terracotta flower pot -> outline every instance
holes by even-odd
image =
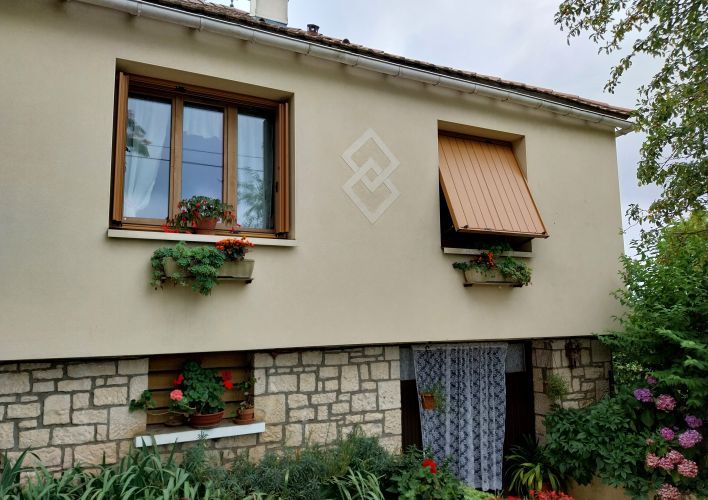
[[[420,393],[422,409],[427,410],[435,410],[435,396],[431,393]]]
[[[234,420],[235,423],[240,424],[245,424],[252,423],[255,419],[255,412],[254,408],[247,408],[238,410],[237,416]]]
[[[194,230],[196,234],[206,234],[210,235],[214,234],[217,222],[217,218],[202,218],[197,221],[197,225],[195,226]]]
[[[244,259],[239,261],[225,261],[219,271],[219,277],[230,278],[251,278],[253,272],[255,261],[250,259]]]
[[[224,414],[224,409],[219,412],[208,414],[193,414],[189,416],[188,422],[190,426],[199,429],[207,428],[211,428],[216,426],[220,423],[223,418]]]

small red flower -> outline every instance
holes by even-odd
[[[230,380],[224,380],[223,384],[225,388],[230,390],[234,388],[234,385],[232,381]]]
[[[223,371],[221,374],[223,380],[225,381],[229,380],[228,381],[232,380],[232,372],[230,371]]]
[[[173,385],[177,386],[181,384],[184,380],[184,376],[181,374],[179,374],[177,378],[173,380]]]
[[[422,462],[422,466],[429,469],[429,470],[432,474],[436,474],[437,470],[437,466],[436,462],[432,459],[428,458]]]

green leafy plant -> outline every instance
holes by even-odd
[[[413,451],[404,456],[402,468],[393,478],[393,487],[389,490],[398,494],[398,499],[416,499],[455,500],[463,498],[463,485],[450,471],[446,464],[439,465],[432,459],[420,452]]]
[[[507,245],[499,245],[483,251],[480,255],[476,255],[472,257],[467,261],[457,262],[453,263],[453,268],[463,271],[474,269],[481,271],[485,276],[490,274],[497,269],[506,280],[523,285],[530,285],[531,277],[531,270],[529,266],[521,260],[513,258],[509,256],[501,256],[502,253],[510,251],[511,247]]]
[[[151,265],[152,271],[150,284],[156,288],[161,288],[165,283],[170,282],[176,285],[189,286],[195,291],[203,295],[209,295],[218,282],[217,278],[219,271],[225,260],[225,255],[215,247],[207,246],[189,247],[183,242],[179,242],[175,247],[162,247],[155,250],[151,258]],[[173,259],[177,266],[178,271],[169,275],[165,272],[165,263],[168,258]]]
[[[549,454],[545,448],[539,444],[536,438],[532,436],[525,436],[523,444],[514,446],[510,450],[510,454],[505,457],[507,465],[505,472],[509,482],[509,489],[518,494],[524,496],[528,495],[531,490],[538,491],[549,489],[553,491],[560,491],[565,489],[567,485],[566,479],[559,469],[554,466],[549,458]]]
[[[558,374],[554,373],[550,373],[547,377],[546,384],[546,394],[553,405],[558,405],[561,401],[568,393],[568,386],[566,380]]]
[[[156,405],[151,392],[148,390],[144,390],[138,399],[131,399],[129,405],[129,411],[133,412],[137,410],[146,410],[152,408]]]
[[[220,374],[214,370],[204,368],[194,361],[189,361],[184,366],[183,370],[174,381],[175,388],[170,394],[170,409],[175,412],[186,414],[211,414],[223,410],[225,406],[222,398],[227,387],[234,388],[233,384],[230,380],[230,375]]]
[[[234,210],[232,206],[221,201],[220,199],[203,196],[194,196],[190,198],[181,200],[178,204],[178,212],[173,218],[168,221],[169,226],[181,232],[190,231],[202,220],[207,219],[213,219],[220,220],[225,224],[229,225],[235,222]]]
[[[379,483],[379,479],[373,474],[367,471],[355,471],[349,468],[348,473],[345,477],[341,478],[337,477],[333,478],[333,483],[337,488],[340,498],[344,500],[384,500],[384,496]]]

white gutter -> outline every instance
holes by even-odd
[[[141,0],[74,0],[81,2],[124,12],[129,14],[171,23],[202,31],[206,31],[303,54],[396,77],[403,78],[435,86],[511,102],[535,109],[548,111],[558,115],[575,118],[599,125],[617,128],[616,136],[620,136],[632,131],[633,127],[632,122],[596,112],[581,109],[571,105],[558,103],[546,98],[530,96],[516,90],[503,90],[487,84],[471,82],[461,78],[447,76],[436,73],[353,53],[348,51],[319,44],[315,42],[299,40],[283,35],[198,14],[190,13],[174,8],[148,3]]]

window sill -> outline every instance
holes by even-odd
[[[205,439],[216,439],[235,436],[257,434],[265,432],[265,422],[256,422],[252,424],[241,425],[237,425],[224,421],[219,426],[209,429],[195,429],[184,426],[173,428],[166,427],[153,434],[136,436],[134,440],[134,447],[139,448],[146,446],[161,445],[198,441],[202,436]]]
[[[443,247],[443,254],[462,255],[480,255],[486,250],[477,249],[457,248]],[[508,251],[500,254],[501,256],[505,256],[519,258],[529,258],[533,257],[533,252],[519,251]]]
[[[112,238],[120,238],[167,241],[185,241],[190,242],[213,243],[229,237],[237,237],[238,235],[231,236],[217,235],[204,235],[180,233],[171,233],[152,231],[141,231],[121,229],[107,229],[107,237]],[[296,240],[289,239],[267,238],[249,237],[249,240],[253,242],[256,246],[269,246],[292,247],[296,246]]]

